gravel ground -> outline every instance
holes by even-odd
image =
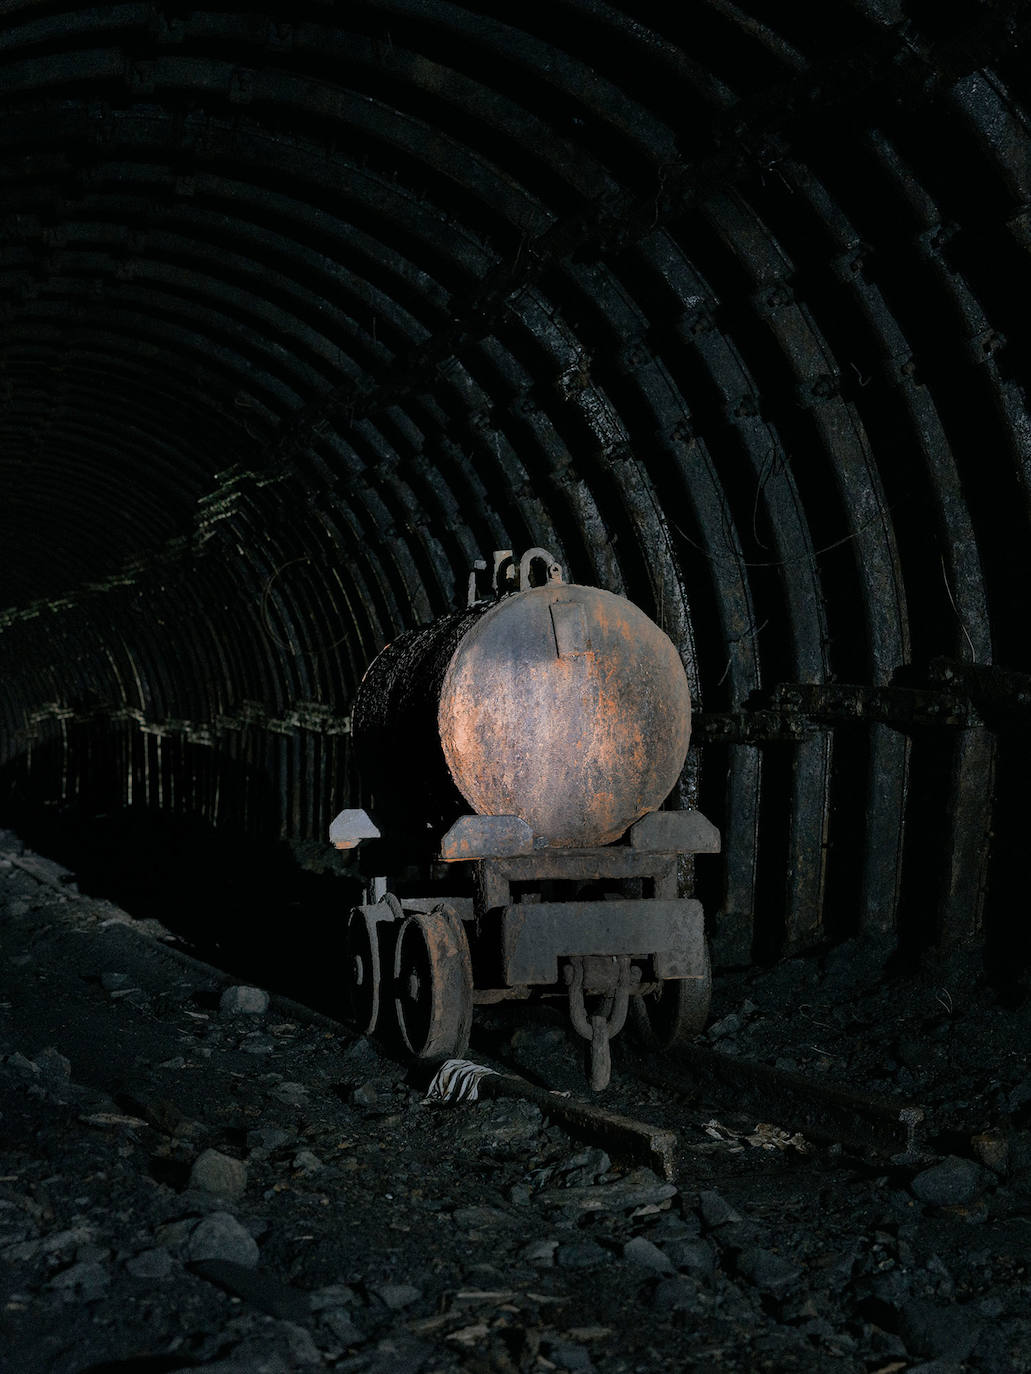
[[[450,1106],[426,1101],[425,1084],[381,1048],[291,1003],[176,954],[162,927],[77,892],[73,878],[0,831],[0,1247],[1,1369],[17,1374],[205,1369],[220,1374],[285,1374],[296,1371],[579,1371],[609,1374],[678,1370],[1031,1371],[1031,1020],[1027,1006],[1002,1007],[970,961],[911,978],[887,976],[884,950],[845,945],[826,957],[720,978],[706,1044],[799,1072],[921,1102],[932,1123],[924,1155],[883,1159],[801,1139],[787,1122],[746,1115],[731,1095],[675,1101],[616,1072],[604,1106],[677,1129],[680,1145],[675,1182],[572,1138],[525,1101],[501,1099]],[[481,1017],[472,1055],[489,1050],[550,1086],[583,1090],[578,1054],[557,1020],[504,1008]]]

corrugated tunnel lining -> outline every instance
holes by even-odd
[[[357,790],[347,750],[349,705],[363,668],[393,634],[458,605],[469,563],[496,547],[549,547],[577,580],[629,595],[678,642],[700,710],[688,768],[673,801],[700,804],[724,829],[724,861],[705,893],[724,960],[804,947],[829,934],[902,926],[920,941],[969,937],[1003,922],[1016,782],[1026,759],[1022,728],[998,714],[999,688],[969,664],[1028,672],[1021,603],[1026,574],[1028,133],[1025,6],[833,3],[806,17],[714,0],[680,15],[658,5],[557,4],[538,18],[513,5],[420,3],[228,11],[151,5],[8,5],[2,36],[2,317],[3,744],[8,795],[99,810],[141,804],[298,842],[324,837],[329,817]]]

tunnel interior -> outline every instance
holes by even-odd
[[[311,937],[359,887],[357,860],[333,854],[325,837],[336,811],[418,778],[359,779],[350,750],[350,710],[365,667],[391,638],[463,605],[470,566],[496,549],[547,548],[575,581],[625,595],[660,625],[680,649],[695,706],[692,747],[670,805],[699,808],[721,828],[724,850],[696,872],[718,967],[773,960],[850,938],[893,941],[905,957],[982,947],[992,977],[1020,986],[1031,950],[1013,900],[1022,880],[1031,667],[1025,604],[1031,559],[1029,20],[1019,0],[838,0],[815,8],[714,0],[694,4],[413,0],[206,5],[9,0],[0,23],[0,321],[0,819],[129,905],[159,909],[192,939],[304,921]]]

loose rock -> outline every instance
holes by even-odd
[[[281,1321],[279,1329],[287,1344],[289,1361],[291,1369],[323,1367],[323,1360],[308,1330],[302,1325],[289,1321]]]
[[[278,1127],[261,1127],[248,1131],[246,1139],[248,1147],[253,1150],[258,1149],[269,1152],[273,1151],[295,1139],[294,1133]]]
[[[455,1134],[459,1142],[478,1145],[481,1150],[493,1153],[505,1153],[509,1147],[531,1140],[539,1134],[544,1122],[540,1109],[533,1104],[520,1099],[480,1100],[469,1112],[466,1119],[459,1124]]]
[[[914,1299],[903,1305],[900,1314],[899,1332],[909,1351],[917,1355],[941,1357],[962,1361],[969,1356],[977,1342],[981,1328],[976,1316],[961,1304],[944,1305],[922,1300]]]
[[[157,1247],[140,1253],[126,1261],[125,1268],[134,1277],[145,1279],[165,1278],[171,1271],[173,1262],[169,1251],[163,1247]]]
[[[358,1293],[348,1285],[340,1284],[331,1284],[314,1291],[310,1295],[310,1305],[312,1311],[317,1312],[349,1306],[357,1305],[360,1301]]]
[[[658,1246],[643,1236],[636,1236],[626,1243],[623,1248],[623,1254],[624,1258],[653,1270],[661,1272],[670,1272],[673,1267],[672,1261]]]
[[[713,1040],[721,1039],[736,1033],[742,1028],[742,1018],[736,1013],[731,1013],[714,1023],[707,1029],[707,1037]]]
[[[35,1062],[40,1071],[42,1085],[47,1092],[54,1096],[61,1097],[69,1085],[71,1077],[71,1064],[68,1058],[63,1055],[53,1046],[48,1046],[35,1056]]]
[[[190,1175],[190,1186],[217,1195],[232,1198],[241,1196],[245,1192],[247,1181],[247,1167],[243,1162],[212,1149],[206,1149],[194,1162]]]
[[[579,1152],[555,1167],[555,1174],[562,1187],[591,1186],[611,1170],[611,1161],[605,1150],[593,1148]]]
[[[272,1090],[272,1096],[279,1101],[289,1105],[300,1105],[306,1100],[308,1093],[306,1086],[300,1083],[291,1081],[285,1081],[275,1085]]]
[[[742,1221],[741,1215],[717,1192],[713,1190],[699,1192],[698,1209],[701,1217],[706,1226],[714,1229],[729,1223],[736,1223]]]
[[[802,1273],[795,1264],[772,1252],[757,1246],[751,1246],[738,1253],[735,1264],[736,1272],[759,1289],[774,1296],[781,1296],[797,1283]]]
[[[248,986],[231,986],[222,993],[219,1004],[222,1014],[231,1015],[243,1014],[248,1015],[263,1015],[268,1009],[270,1001],[269,994],[261,989]]]
[[[715,1255],[711,1245],[703,1239],[678,1238],[668,1242],[664,1242],[662,1247],[674,1268],[700,1279],[708,1280],[713,1277],[715,1270]]]
[[[87,1302],[101,1297],[111,1282],[111,1274],[105,1266],[94,1261],[82,1261],[74,1264],[55,1275],[47,1285],[51,1289],[64,1292],[68,1297],[75,1297]]]
[[[532,1242],[521,1251],[520,1258],[525,1262],[540,1267],[552,1266],[555,1261],[555,1253],[558,1245],[557,1241],[549,1239]]]
[[[206,1259],[190,1262],[191,1270],[208,1281],[243,1299],[251,1305],[273,1317],[296,1321],[304,1319],[311,1310],[308,1295],[282,1282],[274,1276],[238,1262],[224,1259]]]
[[[214,1212],[203,1220],[193,1229],[185,1246],[185,1257],[190,1260],[223,1259],[251,1268],[256,1267],[259,1256],[259,1247],[253,1237],[231,1214],[224,1212]]]
[[[299,1150],[293,1159],[293,1168],[307,1174],[319,1172],[325,1167],[322,1161],[311,1150]]]
[[[950,1206],[961,1205],[971,1202],[983,1187],[985,1174],[981,1166],[971,1160],[951,1155],[941,1162],[917,1174],[910,1184],[912,1193],[923,1203],[938,1206]]]
[[[499,1209],[483,1206],[457,1208],[452,1215],[456,1225],[464,1229],[472,1229],[495,1228],[506,1223],[509,1215]]]
[[[410,1305],[422,1296],[421,1290],[414,1286],[406,1284],[398,1284],[382,1283],[368,1286],[370,1293],[377,1298],[387,1307],[391,1310],[399,1310]]]
[[[593,1240],[564,1243],[559,1245],[555,1253],[555,1263],[562,1268],[588,1268],[607,1262],[610,1257],[609,1252]]]
[[[659,1312],[697,1309],[699,1304],[698,1290],[697,1285],[687,1278],[680,1275],[663,1279],[657,1284],[652,1294],[651,1304],[654,1309]]]
[[[569,1371],[573,1374],[591,1374],[595,1367],[592,1362],[589,1353],[580,1346],[562,1342],[551,1342],[546,1345],[546,1357],[552,1365],[562,1370]]]
[[[291,1374],[290,1366],[285,1357],[276,1352],[270,1352],[257,1342],[242,1343],[230,1356],[204,1365],[205,1374]],[[198,1366],[192,1364],[173,1369],[170,1374],[194,1374]]]
[[[1006,1175],[1009,1159],[1009,1143],[1005,1135],[1000,1131],[986,1131],[972,1137],[971,1144],[981,1163],[998,1175]]]
[[[6,1067],[15,1071],[30,1080],[38,1080],[42,1074],[36,1063],[19,1052],[15,1052],[7,1057],[4,1062]]]
[[[639,1170],[621,1179],[592,1187],[577,1187],[549,1189],[536,1195],[536,1200],[542,1203],[588,1211],[620,1211],[648,1204],[667,1202],[678,1193],[677,1185],[662,1182],[648,1170]]]
[[[337,1307],[325,1309],[319,1313],[319,1319],[329,1330],[342,1347],[346,1348],[360,1344],[365,1338],[362,1332],[345,1309]]]

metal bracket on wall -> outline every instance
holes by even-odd
[[[695,712],[692,725],[694,744],[797,742],[833,727],[877,722],[903,732],[924,728],[960,729],[984,724],[977,699],[957,680],[931,680],[918,686],[849,684],[780,684],[770,690],[753,708],[726,713]]]

